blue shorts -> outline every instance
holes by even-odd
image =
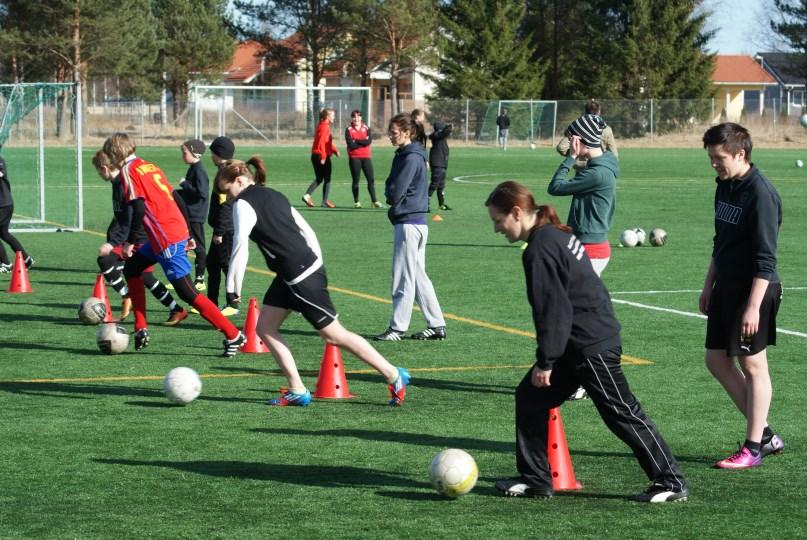
[[[190,274],[192,268],[186,252],[187,241],[184,240],[171,245],[163,251],[158,254],[154,253],[150,242],[145,243],[137,249],[137,253],[151,260],[159,263],[170,282],[171,281],[178,280]]]

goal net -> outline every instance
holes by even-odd
[[[270,143],[299,143],[310,139],[317,125],[319,111],[324,108],[335,109],[334,132],[349,124],[351,110],[361,110],[363,118],[370,119],[371,114],[370,87],[296,87],[246,86],[199,86],[193,87],[190,93],[192,129],[195,137],[207,141],[224,134],[237,142],[252,145],[260,145]]]
[[[533,143],[538,144],[542,142],[554,145],[557,116],[557,101],[529,100],[500,100],[488,104],[478,142],[485,144],[496,144],[498,139],[499,131],[496,120],[505,108],[510,119],[510,124],[508,136],[508,144],[517,143]]]
[[[6,162],[7,177],[11,186],[14,205],[11,227],[14,232],[69,230],[79,230],[83,228],[81,176],[80,121],[76,116],[77,86],[71,83],[25,83],[21,84],[0,84],[0,154]]]

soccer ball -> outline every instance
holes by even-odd
[[[186,367],[178,367],[169,371],[165,377],[163,383],[165,395],[171,401],[181,405],[185,405],[193,401],[200,395],[202,388],[202,383],[200,377],[193,369]]]
[[[633,231],[636,233],[637,241],[636,245],[641,246],[645,243],[646,239],[646,235],[645,231],[641,228],[637,228]]]
[[[530,147],[531,150],[535,150],[536,148],[536,147],[535,143],[530,143],[529,147]]]
[[[86,325],[96,325],[104,321],[107,315],[107,310],[104,301],[95,297],[89,297],[81,302],[78,309],[78,317],[81,322]]]
[[[115,323],[106,323],[99,327],[96,334],[96,341],[99,348],[104,354],[112,355],[121,353],[127,348],[129,340],[129,334],[125,328]]]
[[[807,114],[805,114],[801,116],[799,121],[800,123],[803,127],[807,127]]]
[[[800,168],[804,166],[804,164],[802,160],[799,159],[795,161],[795,164],[797,168]]]
[[[656,247],[660,247],[665,245],[667,241],[667,234],[665,230],[658,228],[656,228],[651,231],[650,236],[650,244]]]
[[[627,229],[622,232],[620,236],[620,244],[625,247],[633,247],[637,245],[638,241],[638,237],[636,231],[632,229]]]
[[[431,483],[438,493],[451,498],[456,498],[470,492],[475,485],[478,477],[478,469],[473,457],[461,449],[447,449],[437,454],[433,459],[429,467],[429,475]]]

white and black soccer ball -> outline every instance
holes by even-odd
[[[799,121],[802,126],[807,128],[807,114],[805,114],[801,116]]]
[[[656,228],[651,231],[650,236],[650,242],[652,246],[656,247],[660,247],[665,245],[667,241],[667,234],[665,230],[660,228]]]
[[[431,483],[438,493],[451,498],[457,498],[471,491],[475,485],[478,477],[478,468],[472,456],[463,450],[457,449],[446,449],[437,454],[433,459],[429,467],[429,475]]]
[[[531,150],[535,150],[536,148],[536,144],[534,143],[530,143],[529,147]]]
[[[97,325],[104,321],[107,315],[107,309],[104,301],[96,297],[89,297],[81,302],[78,309],[78,316],[80,321],[86,325]]]
[[[645,244],[647,238],[646,237],[646,232],[641,228],[635,228],[634,231],[636,235],[637,239],[636,246],[641,246]]]
[[[620,244],[624,247],[635,247],[638,242],[637,232],[633,229],[626,229],[621,233],[620,238]]]
[[[167,398],[176,404],[185,405],[193,401],[200,395],[202,388],[202,382],[199,376],[193,369],[186,367],[176,367],[169,371],[165,377],[163,382],[164,392]]]
[[[129,341],[129,335],[125,327],[115,323],[104,323],[98,329],[96,335],[96,342],[101,352],[108,355],[119,354],[127,349]]]
[[[802,168],[804,165],[803,161],[799,159],[798,158],[795,162],[795,166],[798,168]]]

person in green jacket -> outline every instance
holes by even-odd
[[[616,198],[616,178],[620,172],[616,156],[611,151],[602,151],[602,133],[606,126],[601,117],[594,114],[585,114],[573,122],[567,129],[569,144],[569,149],[564,160],[555,173],[547,189],[549,194],[555,196],[573,196],[567,222],[573,234],[582,244],[597,275],[600,276],[610,260],[611,249],[607,236],[613,220]],[[580,387],[569,398],[573,400],[585,399],[587,394],[584,388]],[[585,161],[585,166],[578,169],[574,165]],[[576,172],[572,178],[568,178],[570,172],[573,168]]]
[[[616,157],[609,151],[602,151],[601,138],[605,124],[601,117],[593,114],[585,114],[571,123],[567,129],[570,146],[567,155],[555,173],[546,191],[552,196],[573,196],[567,222],[573,233],[584,246],[596,273],[600,276],[610,260],[610,245],[608,241],[608,233],[613,220],[616,198],[616,179],[619,174],[619,166]],[[587,159],[586,165],[571,178],[567,177],[578,159]]]

